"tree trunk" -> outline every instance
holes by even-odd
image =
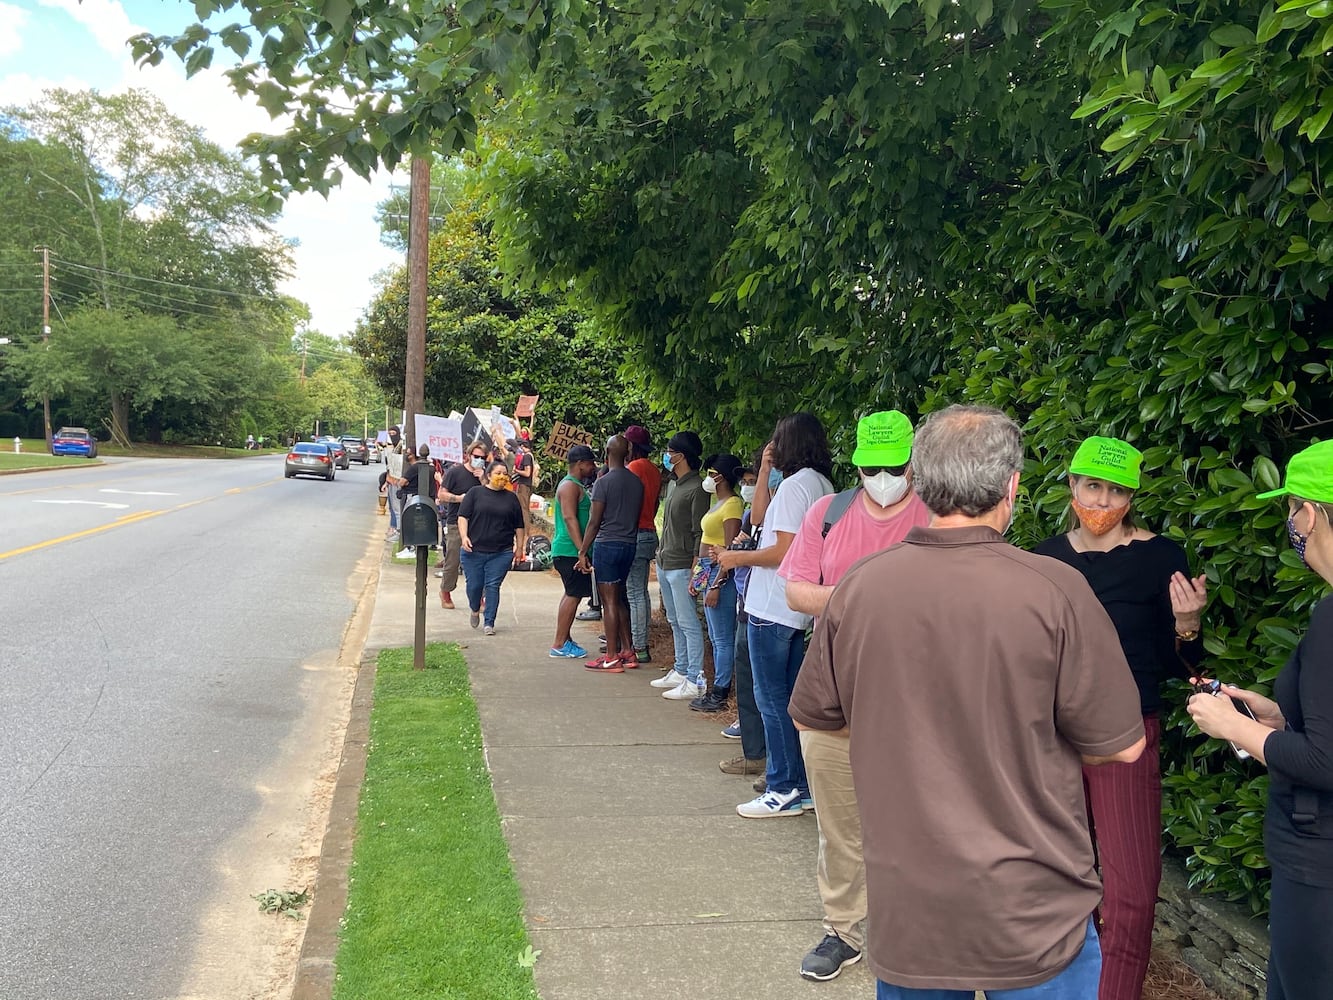
[[[123,447],[130,448],[130,440],[128,432],[129,412],[129,400],[124,394],[117,392],[111,392],[111,428],[112,440]]]

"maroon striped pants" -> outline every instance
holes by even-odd
[[[1104,893],[1102,904],[1096,915],[1103,961],[1098,1000],[1140,1000],[1151,950],[1157,892],[1161,876],[1161,817],[1160,722],[1156,714],[1144,716],[1146,746],[1140,758],[1132,764],[1116,763],[1085,767],[1082,774]]]

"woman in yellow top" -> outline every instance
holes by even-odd
[[[704,591],[704,612],[713,653],[714,679],[708,692],[690,702],[690,709],[707,713],[719,712],[725,708],[731,691],[734,663],[737,591],[733,575],[710,558],[709,554],[714,546],[724,548],[731,543],[740,530],[745,505],[738,493],[738,486],[743,474],[743,463],[734,455],[720,454],[705,459],[703,489],[716,498],[701,520],[702,537],[700,545],[699,569],[694,578],[698,588]]]

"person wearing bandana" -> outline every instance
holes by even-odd
[[[1034,551],[1066,563],[1082,573],[1113,622],[1139,690],[1147,745],[1137,762],[1084,768],[1084,784],[1105,893],[1097,921],[1103,960],[1098,1000],[1140,1000],[1150,954],[1157,890],[1161,875],[1161,795],[1160,740],[1161,682],[1171,677],[1189,678],[1202,658],[1201,615],[1207,599],[1204,575],[1191,578],[1185,552],[1181,546],[1136,524],[1132,517],[1133,497],[1140,484],[1141,452],[1123,440],[1093,436],[1080,444],[1069,466],[1070,505],[1076,523],[1072,530],[1043,541]]]

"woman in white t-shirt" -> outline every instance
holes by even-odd
[[[762,717],[768,754],[766,777],[767,790],[755,799],[737,806],[738,814],[749,819],[799,814],[812,806],[797,732],[786,710],[805,651],[805,634],[813,619],[808,615],[793,611],[786,603],[785,584],[777,570],[810,507],[820,498],[834,491],[830,479],[832,461],[825,432],[819,420],[809,413],[795,413],[779,420],[771,440],[772,466],[783,478],[767,509],[759,548],[752,551],[718,551],[715,558],[727,571],[739,566],[752,567],[745,595],[749,651],[757,706]]]

